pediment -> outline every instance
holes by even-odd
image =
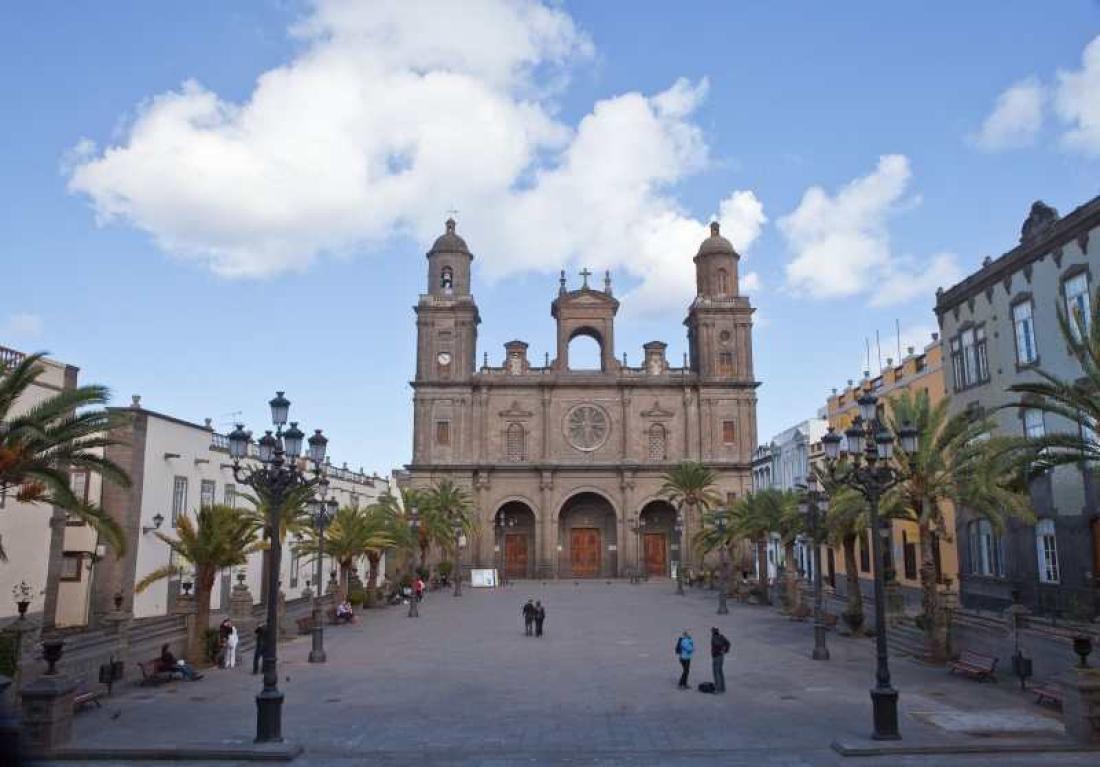
[[[646,410],[641,412],[641,415],[646,418],[659,419],[667,419],[673,417],[674,413],[670,411],[666,410],[661,407],[659,402],[655,400],[652,406]]]
[[[533,412],[523,409],[517,399],[513,401],[507,409],[499,411],[499,416],[506,419],[527,419],[533,417]]]

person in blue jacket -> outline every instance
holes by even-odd
[[[678,686],[681,689],[689,689],[688,678],[690,670],[691,662],[694,651],[694,642],[688,630],[684,630],[682,634],[678,639],[676,645],[675,652],[679,660],[682,670]]]

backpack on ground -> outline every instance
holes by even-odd
[[[702,682],[698,684],[698,688],[699,692],[704,693],[712,694],[716,692],[715,684],[711,682]]]

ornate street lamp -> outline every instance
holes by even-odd
[[[277,686],[277,650],[278,598],[281,551],[279,512],[287,495],[299,487],[316,485],[319,481],[327,440],[310,440],[310,458],[313,463],[313,478],[309,478],[298,465],[305,435],[293,422],[285,432],[290,403],[280,390],[269,403],[274,431],[267,431],[257,442],[259,465],[242,466],[240,462],[248,457],[251,434],[240,424],[227,436],[235,481],[253,488],[259,496],[269,499],[265,533],[269,543],[269,567],[267,582],[267,618],[263,648],[263,688],[256,698],[257,710],[256,742],[281,742],[281,715],[284,696]]]
[[[642,534],[645,526],[645,519],[640,514],[631,518],[632,523],[631,530],[635,535],[636,539],[636,566],[631,578],[631,583],[640,583],[643,578],[643,569],[644,565],[643,556],[643,538]]]
[[[413,545],[413,557],[412,557],[414,585],[410,597],[410,604],[407,618],[419,617],[415,581],[418,576],[417,553],[419,549],[419,544],[418,537],[419,533],[420,521],[417,506],[412,506],[409,510],[409,515],[408,524]]]
[[[501,510],[498,514],[496,521],[496,527],[498,538],[499,578],[500,585],[506,585],[507,581],[505,569],[506,563],[506,530],[515,526],[517,522],[517,520],[508,516],[505,511]]]
[[[885,590],[884,577],[886,568],[884,538],[889,536],[888,521],[879,519],[879,505],[882,495],[903,480],[904,473],[892,465],[894,439],[889,429],[877,417],[878,398],[868,391],[857,399],[860,415],[845,433],[848,449],[843,451],[840,438],[831,428],[823,440],[827,470],[834,481],[851,487],[863,495],[869,505],[874,578],[875,633],[876,649],[876,685],[870,692],[873,706],[873,738],[877,740],[899,739],[897,709],[898,691],[892,687],[888,663],[885,611]],[[919,445],[919,431],[906,422],[897,433],[911,471]],[[838,461],[846,453],[852,464],[844,471],[839,470]]]
[[[725,535],[727,528],[726,511],[720,511],[715,517],[715,525],[720,541],[719,551],[720,561],[720,584],[717,614],[723,615],[729,612],[728,608],[727,597],[729,589],[729,563]]]
[[[828,498],[820,489],[816,476],[811,472],[804,485],[798,485],[801,495],[798,508],[806,519],[812,545],[811,556],[811,566],[813,570],[814,616],[814,648],[812,654],[813,660],[828,660],[830,656],[827,649],[822,602],[822,576],[820,564],[820,515],[827,512]]]
[[[683,581],[683,576],[682,572],[684,557],[683,546],[684,518],[682,512],[678,512],[675,521],[675,529],[677,541],[676,575],[677,585],[676,595],[684,596]]]
[[[308,659],[312,663],[324,663],[327,659],[324,644],[323,590],[322,586],[325,530],[338,510],[338,501],[327,498],[330,485],[326,476],[322,474],[318,482],[318,497],[310,502],[312,521],[317,537],[317,545],[314,582],[316,583],[316,591],[313,595],[311,637],[312,644]],[[316,434],[310,440],[311,444],[320,434]]]
[[[463,528],[459,520],[455,520],[453,527],[455,546],[454,579],[455,578],[453,597],[461,597],[461,558],[462,538]]]

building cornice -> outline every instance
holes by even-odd
[[[424,473],[468,472],[525,473],[537,474],[542,472],[593,473],[603,474],[627,471],[662,475],[677,467],[680,462],[648,463],[642,464],[617,461],[610,461],[605,463],[589,463],[579,464],[560,462],[524,462],[429,464],[407,464],[403,467],[409,472]],[[717,471],[751,471],[752,466],[751,462],[728,462],[707,460],[706,466]]]
[[[1100,225],[1100,195],[1053,223],[1048,231],[1035,240],[1023,242],[948,289],[938,293],[935,308],[936,315],[940,317],[948,311],[1011,276],[1029,264],[1041,259],[1052,251],[1088,234],[1090,230]]]

